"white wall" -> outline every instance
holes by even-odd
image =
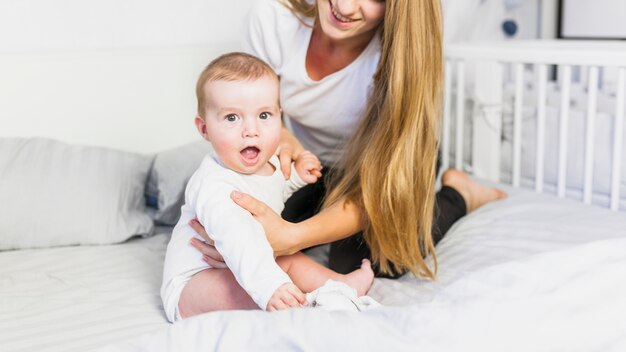
[[[541,0],[540,15],[541,20],[540,25],[540,38],[547,39],[553,39],[557,37],[558,17],[559,16],[558,9],[558,0]]]
[[[200,139],[193,123],[196,111],[195,83],[200,72],[213,57],[228,51],[238,50],[237,44],[226,42],[204,46],[145,49],[131,49],[101,50],[61,53],[0,55],[0,137],[47,137],[75,144],[100,146],[145,153],[158,152]]]
[[[563,12],[564,16],[562,30],[562,36],[567,37],[592,38],[626,38],[626,0],[568,0],[563,2]]]
[[[534,39],[539,37],[540,25],[540,0],[442,0],[444,15],[444,35],[447,42],[495,40],[505,40],[509,39],[502,30],[502,23],[507,20],[514,20],[518,26],[518,32],[512,39]],[[557,1],[555,0],[543,0],[547,1]]]
[[[196,112],[195,83],[201,70],[215,55],[239,49],[240,30],[243,18],[253,0],[0,0],[0,137],[49,137],[72,143],[103,146],[141,152],[155,152],[173,147],[199,138],[192,123]]]
[[[209,59],[221,52],[236,49],[243,17],[254,0],[0,0],[0,136],[49,136],[76,143],[104,145],[148,152],[174,146],[198,137],[191,123],[195,110],[193,88],[197,75]],[[447,23],[472,39],[488,39],[502,36],[500,27],[503,20],[512,16],[520,19],[520,37],[534,37],[537,18],[533,14],[538,0],[523,0],[513,11],[503,6],[504,0],[443,0],[448,16]]]
[[[253,0],[0,0],[0,54],[4,53],[94,49],[152,47],[178,45],[190,45],[237,40],[239,36],[239,30],[243,15]]]

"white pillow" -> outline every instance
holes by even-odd
[[[153,227],[152,221],[145,211],[144,198],[144,186],[153,160],[151,156],[94,147],[76,146],[48,139],[0,138],[0,250],[87,244],[108,244],[121,242],[133,236],[151,234]]]
[[[146,188],[146,202],[157,209],[154,219],[158,224],[175,225],[179,218],[181,213],[180,209],[184,202],[184,193],[186,185],[190,178],[199,166],[205,156],[213,150],[211,145],[208,141],[200,140],[202,141],[193,142],[176,148],[161,152],[157,154],[152,168]]]

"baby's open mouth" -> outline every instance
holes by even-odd
[[[258,157],[260,152],[259,148],[258,148],[254,146],[250,146],[245,148],[240,152],[245,162],[252,164],[256,163]]]

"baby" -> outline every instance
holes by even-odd
[[[273,70],[261,60],[244,53],[230,53],[222,56],[211,62],[201,74],[197,84],[198,114],[194,122],[202,137],[213,144],[214,154],[206,157],[187,185],[181,217],[173,231],[166,254],[161,295],[167,317],[173,322],[182,318],[179,308],[181,293],[193,276],[205,270],[213,270],[189,243],[192,238],[200,238],[189,225],[190,220],[197,218],[211,236],[237,282],[261,309],[273,310],[299,306],[306,302],[303,292],[310,292],[320,287],[329,279],[344,282],[356,289],[359,295],[365,295],[373,280],[373,273],[369,261],[364,260],[360,269],[346,275],[335,273],[301,253],[275,258],[261,226],[252,215],[235,204],[230,197],[233,191],[245,192],[268,204],[275,212],[281,213],[285,200],[295,191],[307,184],[315,183],[321,175],[321,165],[316,156],[304,151],[292,165],[291,179],[285,181],[275,152],[279,143],[281,128],[281,112],[279,100],[279,79]],[[216,307],[227,300],[226,292],[222,295],[207,296],[204,292],[184,293],[199,300],[213,300]]]

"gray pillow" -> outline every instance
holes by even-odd
[[[173,149],[158,153],[155,159],[146,188],[146,202],[157,209],[154,219],[158,224],[172,225],[176,224],[181,214],[180,209],[184,202],[184,195],[186,184],[201,163],[203,158],[213,150],[211,144],[205,140],[197,141]]]
[[[154,157],[103,148],[71,145],[48,139],[0,138],[0,250],[87,244],[108,244],[121,242],[133,236],[151,234],[153,227],[152,219],[146,214],[143,199],[145,184]]]

